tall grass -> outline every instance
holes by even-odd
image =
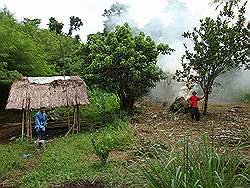
[[[119,163],[108,163],[105,167],[100,164],[102,163],[94,158],[93,159],[94,149],[91,143],[91,139],[94,139],[98,142],[104,142],[108,141],[111,149],[116,149],[132,143],[132,129],[127,121],[119,119],[117,119],[103,128],[92,134],[87,133],[85,134],[73,135],[66,137],[56,139],[53,143],[49,144],[44,152],[40,157],[39,161],[39,165],[29,173],[22,177],[21,182],[22,186],[29,187],[39,186],[46,187],[51,183],[60,184],[64,182],[71,181],[83,180],[90,181],[100,181],[107,182],[115,180],[115,174],[118,169]],[[109,173],[109,176],[104,175],[105,173]]]
[[[129,123],[129,119],[125,113],[119,112],[119,105],[116,96],[109,94],[98,89],[91,89],[89,92],[90,100],[90,104],[80,108],[82,128],[92,125],[95,127],[91,132],[83,130],[82,134],[73,134],[66,137],[57,138],[46,142],[46,146],[44,150],[36,151],[33,143],[28,142],[18,142],[6,145],[0,145],[0,179],[7,180],[12,183],[12,177],[17,175],[16,181],[18,181],[20,187],[48,187],[66,182],[79,181],[99,181],[109,185],[120,184],[125,181],[122,176],[118,175],[124,165],[123,161],[116,161],[112,162],[108,160],[106,165],[102,166],[100,161],[95,155],[94,149],[91,143],[91,138],[98,143],[106,143],[111,150],[121,149],[128,145],[132,144],[133,131]],[[72,115],[72,109],[59,108],[49,112],[50,118],[67,118],[68,110]],[[28,159],[22,158],[22,153],[27,153],[32,154]],[[126,174],[127,170],[123,173]]]
[[[115,149],[118,149],[129,144],[130,143],[132,143],[132,138],[133,134],[131,129],[126,129],[127,125],[122,120],[118,119],[118,122],[115,121],[116,124],[117,122],[120,126],[116,129],[114,129],[115,125],[114,122],[112,123],[107,127],[103,130],[97,132],[91,139],[92,145],[94,149],[96,154],[100,159],[101,160],[103,165],[105,165],[110,152],[111,151]],[[106,133],[103,132],[109,129]],[[119,134],[124,133],[121,135]]]
[[[175,145],[173,149],[169,152],[161,149],[154,149],[154,158],[144,155],[145,162],[140,166],[142,174],[147,180],[150,187],[163,188],[197,188],[195,187],[214,188],[246,187],[249,186],[249,162],[247,159],[243,159],[235,152],[230,151],[229,149],[223,150],[223,148],[215,147],[213,138],[211,146],[207,137],[203,137],[202,141],[196,142],[185,139]]]

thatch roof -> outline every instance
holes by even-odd
[[[10,90],[9,97],[7,102],[6,109],[38,109],[42,107],[47,107],[45,108],[51,109],[56,107],[67,106],[83,105],[89,103],[87,93],[87,87],[84,81],[78,76],[74,76],[70,77],[23,77],[13,83]]]

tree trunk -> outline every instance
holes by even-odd
[[[208,103],[208,92],[205,92],[204,97],[204,102],[203,111],[203,115],[206,115],[207,111]]]
[[[126,111],[127,112],[131,114],[133,112],[133,108],[134,104],[135,101],[133,96],[121,96],[120,99],[120,107],[121,109]]]

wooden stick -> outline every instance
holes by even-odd
[[[27,135],[27,125],[26,121],[27,123],[26,118],[26,108],[25,110],[24,114],[25,112],[24,119],[25,131],[24,135],[25,134],[26,137]]]
[[[27,136],[30,137],[30,124],[29,113],[29,109],[27,112],[27,128],[28,126],[27,132]]]
[[[76,109],[74,105],[74,110],[73,117],[74,121],[73,122],[73,127],[75,127],[76,123]]]
[[[74,124],[68,129],[70,130],[66,133],[65,137],[70,133],[74,126]]]
[[[68,118],[68,128],[70,128],[70,117],[69,110],[69,106],[67,105]]]
[[[27,104],[27,128],[28,126],[27,135],[29,137],[31,137],[30,130],[31,132],[30,128],[31,130],[30,123],[30,88],[28,84],[28,96],[27,101],[28,99]]]
[[[68,97],[68,90],[64,88],[64,89],[66,92],[67,108],[68,116],[68,127],[70,130],[70,116],[69,107],[68,100],[69,102]]]
[[[22,119],[22,140],[24,136],[24,120],[25,112],[23,108]]]
[[[74,105],[73,114],[73,123],[71,127],[69,129],[65,136],[65,137],[72,131],[70,130],[74,130],[76,120],[75,115],[75,107]]]
[[[32,140],[32,122],[31,115],[31,111],[29,111],[29,119],[30,125],[29,123],[30,129],[30,137]]]
[[[72,129],[74,130],[76,120],[75,115],[75,107],[74,105],[73,114],[73,122],[71,127],[69,127],[69,129],[65,136],[66,136],[70,133]]]
[[[80,130],[80,115],[79,110],[79,106],[77,103],[77,134]]]

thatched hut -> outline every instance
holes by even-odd
[[[24,125],[26,123],[27,135],[32,137],[32,131],[31,122],[30,111],[44,107],[48,109],[52,109],[58,107],[68,107],[72,106],[76,107],[76,113],[74,113],[74,122],[72,127],[76,126],[79,132],[80,126],[79,105],[84,105],[89,103],[87,92],[87,87],[84,81],[78,76],[56,76],[54,77],[23,77],[13,83],[10,90],[9,97],[7,102],[6,109],[16,109],[23,110],[23,120],[22,125],[24,130]],[[23,130],[22,133],[23,136]]]

